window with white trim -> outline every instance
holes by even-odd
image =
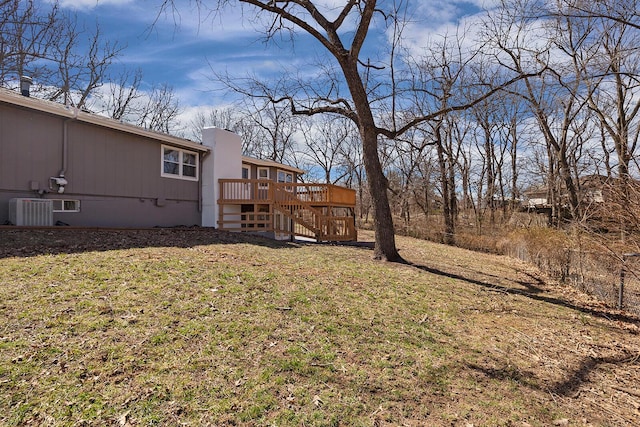
[[[250,170],[249,166],[245,165],[243,165],[242,168],[242,179],[249,179],[250,177]]]
[[[267,167],[258,167],[257,170],[257,175],[258,179],[270,179],[269,168]]]
[[[166,177],[198,181],[198,153],[163,145],[162,148],[162,171],[161,176]]]
[[[257,178],[260,180],[269,180],[270,178],[269,168],[267,167],[258,167],[257,170]],[[259,189],[263,189],[268,188],[268,184],[263,184],[259,183],[258,186]]]
[[[293,181],[293,173],[282,170],[278,170],[277,173],[277,182],[282,183],[292,183]],[[288,191],[292,191],[293,187],[291,186],[287,186],[286,189]]]
[[[293,181],[293,173],[284,171],[285,170],[278,170],[277,178],[277,182],[286,183],[292,183]]]
[[[64,213],[73,212],[80,212],[80,200],[64,199],[53,199],[53,212],[66,212]]]

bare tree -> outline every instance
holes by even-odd
[[[414,201],[427,219],[428,219],[434,209],[439,205],[439,201],[436,196],[436,184],[438,180],[436,172],[437,168],[437,164],[435,159],[433,147],[427,151],[423,157],[423,161],[419,164],[416,173],[416,184],[414,187]]]
[[[295,136],[299,128],[298,119],[293,116],[290,110],[283,105],[266,101],[259,98],[248,98],[244,105],[244,123],[252,129],[252,138],[246,141],[246,151],[249,155],[282,163],[286,161],[292,162],[294,157]]]
[[[103,96],[98,95],[102,102],[102,108],[98,111],[107,116],[116,120],[127,121],[130,119],[130,115],[134,114],[134,104],[142,95],[139,90],[143,75],[139,68],[134,71],[128,70],[123,71],[117,78],[108,84],[108,90]]]
[[[143,76],[141,69],[125,69],[111,81],[104,85],[103,89],[91,94],[87,99],[91,104],[93,111],[111,118],[145,128],[150,130],[188,137],[186,130],[180,127],[178,116],[181,112],[180,106],[172,87],[167,84],[152,85],[150,89],[146,90],[142,88]],[[196,133],[201,136],[201,129]]]
[[[473,107],[469,112],[468,117],[475,125],[475,131],[471,131],[470,135],[475,147],[473,151],[474,155],[465,155],[469,163],[475,158],[482,161],[480,176],[484,179],[485,191],[479,195],[477,212],[482,212],[489,209],[489,221],[492,226],[496,224],[498,212],[502,214],[502,220],[506,219],[509,212],[509,208],[515,205],[515,200],[518,196],[518,145],[520,134],[519,124],[522,119],[521,109],[523,103],[521,99],[506,92],[495,96],[490,102],[486,101]],[[482,223],[481,217],[476,223]]]
[[[56,0],[48,9],[42,2],[30,0],[2,0],[0,4],[0,84],[5,86],[16,84],[22,75],[28,75],[38,83],[34,88],[34,95],[85,109],[89,98],[108,76],[108,71],[114,60],[121,54],[123,47],[116,42],[105,41],[98,25],[91,33],[79,24],[76,16],[61,12]]]
[[[341,115],[352,120],[358,129],[363,146],[363,159],[373,206],[376,241],[374,252],[374,258],[395,261],[402,260],[396,248],[393,221],[387,193],[388,185],[378,154],[379,138],[384,136],[391,141],[421,123],[436,119],[446,112],[470,107],[467,105],[450,105],[443,111],[433,111],[426,115],[420,115],[398,121],[395,115],[400,96],[411,92],[402,90],[396,72],[397,51],[407,19],[409,3],[382,3],[372,0],[364,2],[349,0],[344,6],[326,9],[311,1],[285,1],[237,0],[241,4],[248,5],[266,22],[265,33],[268,40],[278,34],[302,31],[312,37],[321,44],[337,66],[336,70],[327,66],[327,81],[295,81],[281,87],[279,91],[265,90],[265,84],[258,85],[254,80],[235,85],[234,89],[251,96],[262,96],[274,103],[287,102],[293,114],[308,115],[327,113]],[[385,64],[372,63],[370,58],[362,58],[363,47],[374,21],[381,25],[385,25],[395,37],[384,56],[389,58]],[[377,116],[378,106],[391,112],[391,127],[382,127]],[[212,11],[232,2],[224,0],[214,1],[196,0],[200,8],[210,4]],[[175,0],[164,0],[164,10],[177,8]],[[487,90],[479,99],[486,99],[496,90]]]
[[[496,197],[499,193],[497,178],[500,168],[499,162],[504,153],[500,150],[497,150],[498,134],[502,118],[496,117],[499,103],[491,104],[484,102],[475,106],[472,110],[473,117],[478,125],[478,132],[471,133],[474,141],[476,150],[482,161],[480,184],[481,190],[486,183],[486,192],[479,190],[477,201],[479,210],[488,209],[491,226],[495,224],[496,204]],[[478,219],[478,223],[482,224],[482,215],[476,215]]]
[[[522,166],[525,162],[519,154],[526,147],[526,143],[529,135],[527,121],[528,117],[525,104],[519,96],[510,96],[505,98],[505,140],[508,147],[510,162],[510,182],[509,191],[511,198],[512,207],[517,206],[522,194],[520,186],[520,179]]]
[[[637,0],[618,0],[596,1],[562,0],[557,0],[557,8],[568,18],[597,18],[632,27],[636,29],[640,29],[640,12]]]
[[[398,154],[395,159],[394,166],[399,179],[399,190],[395,192],[399,199],[400,209],[400,216],[408,227],[410,223],[413,202],[416,192],[416,187],[420,185],[418,173],[422,164],[426,162],[425,157],[425,153],[430,146],[422,136],[422,132],[416,129],[404,135],[411,138],[396,139],[395,144],[395,150]]]
[[[60,34],[61,38],[53,48],[53,54],[58,68],[50,84],[54,89],[45,95],[49,100],[56,101],[79,108],[86,108],[88,99],[104,82],[108,75],[108,71],[114,60],[118,58],[124,48],[116,42],[103,41],[100,27],[96,25],[94,32],[89,34],[86,29],[80,28],[75,17],[65,17],[66,23]],[[84,52],[80,46],[83,38],[88,40],[88,49]]]
[[[28,74],[34,79],[48,81],[53,73],[47,60],[51,58],[53,50],[59,40],[59,36],[63,28],[61,24],[64,19],[56,3],[48,10],[43,10],[38,2],[31,0],[1,0],[0,5],[0,83],[4,86],[16,82],[20,76]]]
[[[153,87],[146,97],[146,101],[141,106],[135,124],[146,129],[167,133],[173,133],[176,131],[175,127],[177,124],[177,117],[180,112],[179,102],[176,98],[172,87],[166,84],[162,84]]]
[[[579,217],[580,202],[578,193],[579,185],[575,170],[576,158],[571,156],[580,140],[581,127],[576,125],[587,106],[586,81],[581,64],[576,60],[582,55],[591,54],[587,45],[593,30],[590,26],[577,25],[562,14],[556,14],[554,19],[537,26],[531,26],[529,17],[536,14],[540,5],[536,2],[519,2],[503,2],[501,13],[494,15],[487,28],[490,42],[507,58],[499,57],[501,65],[521,75],[530,74],[530,67],[542,67],[545,72],[534,78],[528,77],[522,79],[522,89],[511,93],[523,97],[528,103],[546,143],[549,164],[547,181],[551,189],[552,215],[553,220],[559,220],[563,202],[560,198],[561,190],[566,192],[572,216]],[[550,14],[545,8],[544,13]]]
[[[304,157],[310,159],[312,163],[320,168],[322,173],[324,182],[332,184],[343,181],[349,172],[345,164],[342,156],[343,150],[342,146],[349,137],[351,133],[358,130],[353,128],[352,123],[346,119],[339,117],[323,116],[316,120],[301,124],[302,141],[299,144],[299,153]]]
[[[463,45],[463,38],[459,33],[454,36],[444,35],[426,51],[425,55],[416,65],[412,73],[416,90],[414,94],[414,108],[423,116],[428,116],[429,111],[437,111],[439,115],[420,126],[425,135],[430,135],[431,140],[427,143],[435,146],[439,177],[439,190],[442,203],[442,212],[444,225],[443,241],[448,244],[454,244],[459,210],[457,192],[459,163],[463,143],[469,130],[467,122],[462,112],[478,104],[482,104],[487,98],[482,96],[468,102],[468,96],[474,93],[474,87],[470,82],[476,79],[471,65],[477,60],[475,54],[467,52]],[[462,179],[469,179],[464,174]],[[464,108],[456,107],[464,104]]]
[[[457,221],[459,210],[457,194],[457,181],[456,176],[464,140],[469,129],[458,120],[455,114],[449,114],[441,121],[437,122],[433,129],[436,143],[436,150],[440,172],[440,189],[442,200],[443,217],[445,226],[443,237],[443,242],[447,244],[454,244],[455,240]]]
[[[640,130],[640,28],[633,26],[631,22],[622,22],[608,18],[598,18],[594,24],[599,30],[596,42],[598,54],[583,66],[591,76],[596,76],[590,79],[589,106],[595,113],[617,156],[618,174],[625,182],[629,177],[629,167],[637,149]],[[617,2],[613,2],[610,6],[617,5],[627,7]],[[597,18],[581,18],[593,21]],[[609,10],[609,14],[614,14],[614,10]],[[623,12],[618,10],[616,15]]]
[[[254,154],[259,152],[262,142],[263,134],[261,128],[255,124],[252,111],[246,110],[247,104],[240,103],[236,105],[218,108],[213,108],[207,111],[199,111],[191,121],[188,126],[187,135],[194,140],[200,141],[203,129],[206,127],[214,127],[231,131],[237,134],[241,137],[243,154],[256,156]]]
[[[350,132],[340,146],[340,156],[345,167],[345,172],[344,183],[347,187],[356,189],[357,194],[358,210],[359,218],[367,223],[371,207],[371,203],[366,180],[366,174],[364,169],[362,151],[362,145],[359,134],[356,129],[356,132]]]

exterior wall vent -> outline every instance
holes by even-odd
[[[9,200],[9,221],[16,226],[53,226],[53,201],[48,199],[20,198],[14,198]]]

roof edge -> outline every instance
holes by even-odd
[[[259,159],[252,157],[243,155],[242,158],[243,163],[248,163],[253,164],[259,166],[268,166],[277,167],[288,171],[292,171],[304,175],[305,171],[296,167],[291,166],[271,160]]]
[[[163,133],[149,130],[133,125],[121,122],[117,120],[91,113],[79,110],[79,109],[54,102],[35,98],[27,97],[9,90],[2,88],[0,90],[0,102],[34,110],[107,128],[156,140],[176,146],[202,152],[209,152],[210,148],[199,143],[188,140]]]

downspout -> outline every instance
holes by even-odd
[[[74,114],[72,118],[65,119],[63,126],[63,135],[62,158],[62,167],[59,173],[59,177],[64,178],[67,169],[68,159],[68,122],[72,120],[76,120],[78,116],[78,108],[74,107]]]
[[[63,125],[63,132],[62,155],[62,166],[58,176],[64,177],[66,171],[67,165],[68,140],[68,122],[73,119],[65,119]]]
[[[58,175],[54,177],[50,177],[49,184],[49,189],[54,191],[57,187],[57,193],[61,194],[65,192],[65,189],[68,184],[68,180],[65,178],[68,162],[68,144],[69,136],[68,125],[69,121],[78,119],[78,109],[74,107],[73,117],[65,119],[63,123],[62,148],[61,170],[59,171]]]

